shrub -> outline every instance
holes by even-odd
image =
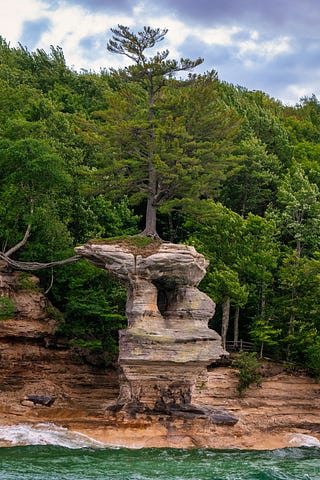
[[[320,378],[320,339],[317,339],[317,341],[307,349],[306,354],[306,363],[308,368],[318,381]]]
[[[17,286],[22,289],[27,290],[31,292],[36,292],[40,291],[40,289],[38,283],[38,279],[32,275],[27,273],[21,273],[18,278],[17,282]]]
[[[5,320],[10,318],[13,317],[15,310],[15,305],[13,301],[10,298],[6,297],[0,297],[0,320]]]
[[[256,353],[252,352],[245,352],[243,351],[238,354],[236,359],[233,361],[232,366],[238,369],[238,373],[239,381],[237,388],[239,396],[243,396],[246,388],[253,384],[259,385],[261,381],[261,375],[259,372],[260,364],[258,359]]]

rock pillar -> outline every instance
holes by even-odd
[[[105,268],[127,288],[127,301],[126,312],[128,320],[128,329],[120,331],[119,356],[119,365],[121,370],[119,406],[137,411],[170,412],[184,408],[191,404],[193,389],[197,380],[209,364],[225,353],[221,346],[221,338],[216,332],[208,328],[208,321],[214,315],[215,305],[211,299],[196,288],[206,272],[207,260],[192,247],[168,243],[153,243],[147,247],[138,249],[128,242],[114,244],[93,242],[76,248],[76,252],[100,267]]]

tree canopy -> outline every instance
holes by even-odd
[[[117,345],[117,329],[124,325],[124,292],[113,280],[82,261],[66,266],[59,264],[62,258],[73,257],[73,247],[90,239],[142,234],[193,245],[211,261],[208,272],[201,286],[217,303],[217,311],[211,325],[222,333],[224,342],[252,341],[258,351],[304,365],[316,375],[320,351],[319,297],[320,259],[319,229],[320,201],[320,106],[316,96],[302,98],[296,106],[287,106],[263,93],[222,82],[215,71],[199,75],[193,72],[203,59],[171,59],[168,50],[156,51],[168,30],[146,27],[136,33],[124,26],[112,29],[107,45],[109,51],[127,58],[130,64],[118,70],[103,68],[100,73],[76,72],[68,67],[61,48],[53,46],[48,54],[42,49],[30,53],[25,47],[12,48],[4,39],[0,39],[0,254],[2,260],[8,252],[13,269],[21,267],[23,262],[37,262],[35,269],[48,262],[54,269],[39,271],[42,287],[65,317],[64,332],[75,342],[85,342],[113,355]],[[0,316],[4,318],[13,307],[2,302]],[[88,293],[79,296],[79,288]]]
[[[192,60],[183,58],[179,61],[168,58],[169,51],[165,50],[148,57],[146,51],[153,48],[164,39],[167,30],[154,29],[146,27],[136,34],[120,24],[117,29],[111,29],[113,35],[106,46],[110,52],[126,56],[135,63],[113,74],[119,77],[117,94],[118,100],[125,96],[126,100],[124,104],[118,104],[118,109],[125,107],[124,115],[121,115],[121,122],[125,132],[125,137],[121,136],[121,152],[116,161],[122,161],[124,169],[117,174],[123,174],[138,191],[146,193],[146,217],[143,235],[157,237],[156,221],[158,207],[167,200],[186,195],[191,191],[194,197],[197,189],[201,196],[202,186],[208,184],[207,177],[212,176],[212,171],[226,156],[228,149],[224,144],[233,136],[226,130],[234,130],[235,119],[229,115],[219,102],[215,89],[216,76],[212,73],[204,76],[189,76],[187,80],[177,80],[175,77],[178,72],[190,71],[202,63],[203,59]],[[134,105],[137,116],[134,120],[126,102]],[[128,81],[135,85],[128,86]],[[194,188],[194,181],[198,188]]]

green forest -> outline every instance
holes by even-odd
[[[253,342],[259,354],[302,366],[316,376],[320,374],[320,103],[316,96],[301,98],[295,106],[288,106],[260,91],[253,91],[224,82],[215,71],[196,74],[202,59],[169,60],[169,51],[154,51],[166,34],[166,30],[145,28],[136,34],[119,25],[106,40],[106,50],[129,57],[131,65],[117,70],[102,65],[100,72],[76,71],[67,66],[62,49],[52,46],[49,53],[41,49],[31,52],[21,45],[14,48],[0,36],[0,251],[9,257],[24,262],[51,262],[74,256],[74,247],[90,240],[134,235],[139,233],[176,243],[192,245],[211,262],[200,286],[218,305],[210,326],[221,334],[223,342],[237,345],[240,340]],[[73,342],[103,350],[111,362],[117,353],[118,329],[125,327],[125,291],[104,271],[83,260],[38,271],[41,287],[59,313],[51,313],[62,319],[60,331]],[[0,310],[2,319],[9,307],[1,299]]]

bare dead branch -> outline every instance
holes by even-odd
[[[4,260],[8,264],[13,268],[18,270],[29,271],[35,271],[44,269],[49,268],[54,266],[63,265],[70,263],[77,262],[84,257],[77,255],[63,260],[55,261],[47,263],[33,262],[23,262],[14,260],[10,258],[4,253],[0,251],[0,259]]]
[[[26,231],[22,240],[12,247],[7,251],[5,253],[6,256],[9,257],[15,252],[23,246],[25,245],[30,235],[31,228],[31,224],[28,224]]]
[[[54,280],[54,270],[52,266],[51,269],[51,278],[50,283],[47,289],[45,290],[44,294],[47,295],[53,286]]]

